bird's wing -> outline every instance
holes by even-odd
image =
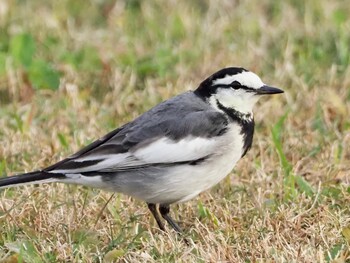
[[[219,112],[199,107],[190,107],[174,101],[169,101],[159,105],[135,120],[110,133],[68,158],[44,170],[55,173],[78,173],[101,172],[114,172],[140,168],[152,165],[168,165],[178,163],[189,163],[199,161],[213,154],[217,146],[217,137],[226,131],[228,122],[224,115]]]

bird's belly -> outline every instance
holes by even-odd
[[[169,203],[183,202],[193,198],[202,192],[210,188],[219,182],[231,172],[237,162],[242,157],[243,141],[242,135],[236,130],[234,130],[225,137],[221,138],[222,142],[217,152],[202,162],[192,165],[181,165],[170,167],[165,171],[159,174],[154,186],[151,191],[142,191],[142,196],[138,197],[151,203]],[[133,195],[137,197],[134,191]],[[151,182],[148,186],[153,184]]]
[[[190,167],[187,172],[185,171],[173,171],[178,175],[174,175],[178,178],[183,178],[177,181],[177,189],[181,189],[181,193],[182,197],[176,202],[184,202],[193,198],[203,191],[207,190],[212,187],[218,183],[230,173],[239,159],[233,154],[226,153],[222,156],[214,158],[206,163],[205,165],[201,166]]]

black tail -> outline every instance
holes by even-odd
[[[0,178],[0,188],[4,188],[16,186],[26,184],[37,184],[47,182],[51,182],[58,181],[56,180],[65,176],[61,174],[56,174],[43,171],[35,171],[33,172],[11,176],[3,178]]]

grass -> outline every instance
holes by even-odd
[[[125,196],[77,186],[56,184],[22,187],[4,190],[0,194],[0,260],[6,262],[219,262],[350,262],[350,176],[350,66],[350,7],[346,1],[186,1],[56,1],[22,1],[0,0],[0,177],[38,169],[55,162],[138,115],[161,101],[186,90],[193,89],[206,77],[224,66],[243,66],[259,74],[266,83],[283,88],[287,93],[260,102],[255,110],[256,128],[253,148],[229,176],[218,185],[188,203],[173,206],[172,213],[185,230],[185,234],[192,244],[188,246],[170,230],[168,234],[161,233],[143,203]]]

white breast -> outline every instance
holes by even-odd
[[[167,184],[160,186],[161,193],[152,196],[157,198],[156,199],[148,200],[148,202],[161,203],[166,203],[168,200],[170,204],[176,200],[176,202],[183,202],[193,198],[202,192],[210,188],[219,182],[230,173],[239,159],[241,158],[244,144],[240,126],[236,124],[232,124],[224,135],[215,138],[217,141],[216,153],[202,163],[195,165],[183,165],[171,168],[168,174],[164,175],[164,180],[161,180]]]

